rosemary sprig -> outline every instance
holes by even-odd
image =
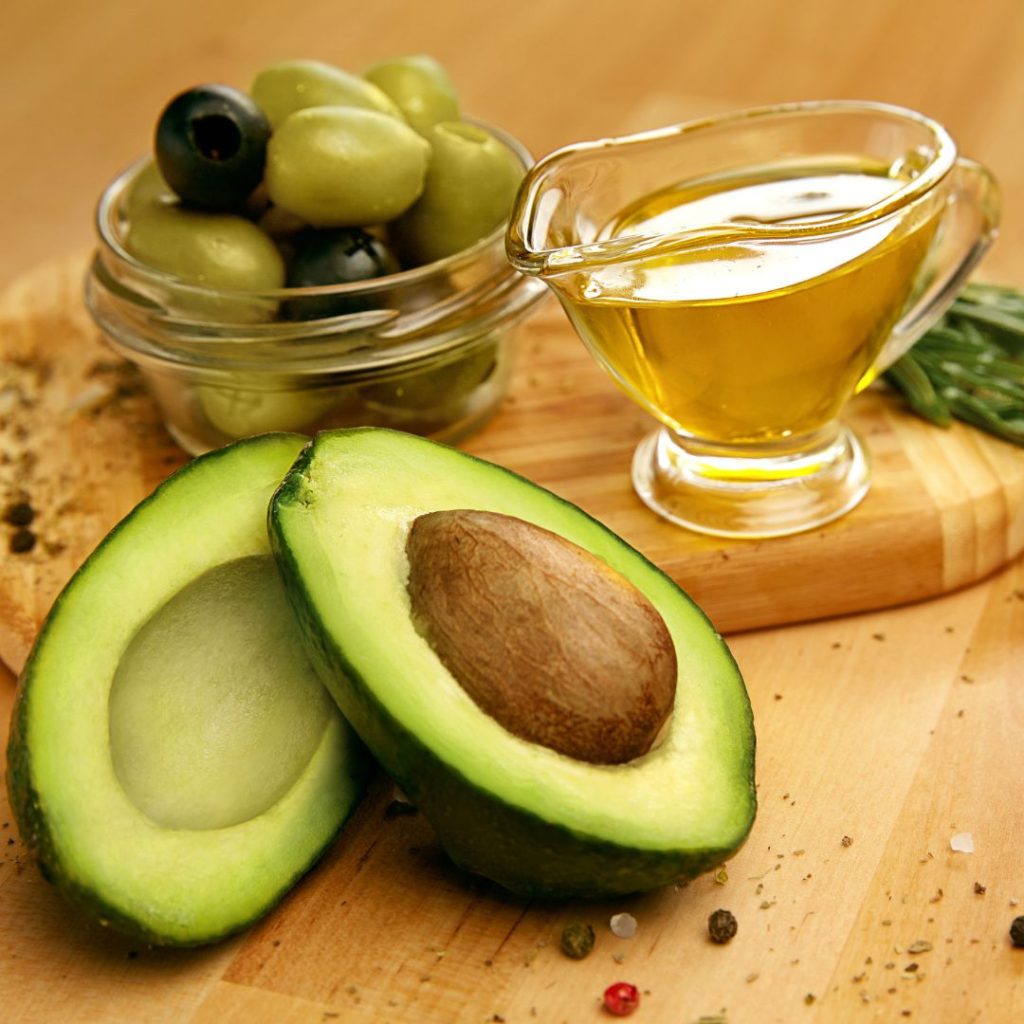
[[[885,373],[885,380],[901,393],[914,412],[938,426],[948,426],[955,417],[1012,443],[1024,446],[1024,292],[1008,286],[972,283],[965,287],[943,318]]]

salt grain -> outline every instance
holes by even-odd
[[[974,853],[974,843],[972,834],[968,832],[954,834],[950,841],[951,851],[969,854]]]
[[[620,913],[612,916],[609,923],[610,928],[613,934],[620,938],[631,938],[636,934],[637,928],[637,922],[634,916],[628,913]]]

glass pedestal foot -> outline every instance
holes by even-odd
[[[644,439],[636,450],[632,467],[633,484],[640,498],[658,514],[688,529],[711,535],[742,538],[763,538],[783,536],[813,529],[842,516],[856,506],[867,494],[870,473],[867,457],[858,439],[847,427],[837,424],[813,436],[801,448],[764,446],[754,453],[750,446],[709,445],[678,436],[664,427]]]

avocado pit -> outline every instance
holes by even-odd
[[[622,764],[648,752],[669,715],[674,702],[677,668],[674,645],[661,614],[633,584],[594,555],[552,532],[518,518],[490,512],[461,509],[427,513],[414,520],[405,546],[409,564],[408,588],[414,625],[464,690],[482,710],[515,735],[579,760],[600,764]]]

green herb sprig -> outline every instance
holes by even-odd
[[[941,320],[884,374],[886,381],[901,392],[910,407],[922,417],[939,426],[949,426],[954,417],[1012,443],[1024,446],[1024,292],[1007,286],[973,283],[966,286]]]

